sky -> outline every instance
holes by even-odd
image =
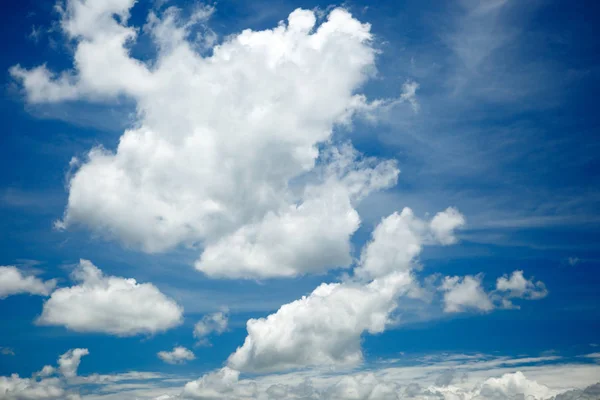
[[[600,10],[596,2],[489,0],[344,2],[223,0],[213,3],[172,0],[28,0],[3,4],[0,28],[2,78],[0,160],[0,400],[334,399],[553,400],[600,400],[600,142],[595,93],[600,89],[600,31],[595,17]]]

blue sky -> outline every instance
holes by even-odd
[[[134,186],[132,192],[97,182],[107,175],[84,174],[94,162],[87,153],[98,145],[115,154],[123,131],[152,127],[168,138],[188,128],[181,120],[211,119],[191,107],[212,102],[211,96],[198,92],[199,103],[176,103],[186,90],[166,80],[165,104],[155,106],[156,96],[136,87],[136,74],[126,78],[122,88],[112,92],[110,80],[121,72],[98,71],[97,86],[72,79],[57,98],[44,98],[43,81],[29,85],[10,68],[19,65],[28,73],[40,64],[55,72],[72,71],[71,76],[80,76],[72,61],[82,42],[98,43],[97,31],[69,35],[59,21],[79,18],[59,13],[52,3],[32,0],[3,5],[1,16],[3,90],[0,111],[4,123],[0,143],[0,263],[43,281],[57,278],[57,289],[77,285],[71,276],[81,259],[89,260],[107,276],[130,278],[153,285],[163,298],[171,299],[184,309],[180,321],[163,329],[119,336],[98,328],[72,329],[67,322],[35,324],[52,292],[29,296],[26,290],[1,299],[0,376],[28,377],[72,348],[89,349],[77,372],[82,376],[140,371],[157,372],[167,395],[177,396],[184,384],[225,366],[238,367],[244,377],[275,381],[257,369],[262,360],[226,364],[247,336],[246,320],[275,314],[281,306],[309,294],[322,283],[365,284],[356,280],[363,250],[376,241],[372,233],[385,217],[408,206],[425,222],[450,206],[459,210],[466,223],[456,223],[447,233],[455,243],[421,241],[424,246],[411,261],[410,271],[425,297],[397,299],[385,328],[357,331],[362,362],[352,365],[352,373],[395,365],[428,368],[438,362],[450,362],[449,354],[470,355],[447,368],[470,370],[470,360],[551,358],[503,364],[502,370],[471,372],[473,381],[453,384],[475,385],[476,380],[534,368],[533,376],[550,390],[581,389],[600,380],[596,354],[600,343],[600,260],[599,123],[594,100],[600,86],[597,3],[557,1],[413,1],[351,2],[335,5],[313,1],[220,1],[212,8],[185,1],[156,2],[140,0],[132,7],[126,25],[110,17],[115,25],[139,28],[135,41],[126,42],[129,57],[152,70],[165,58],[152,35],[157,26],[146,25],[149,11],[166,21],[168,7],[179,7],[181,22],[203,8],[210,11],[188,27],[187,38],[199,57],[211,57],[213,45],[228,42],[246,28],[255,32],[274,28],[297,8],[316,10],[318,27],[335,7],[343,7],[359,22],[370,24],[371,40],[366,43],[333,42],[321,59],[365,56],[368,73],[340,65],[307,60],[320,75],[327,68],[338,68],[341,82],[370,100],[387,99],[381,107],[354,110],[350,123],[326,123],[299,110],[297,121],[284,126],[274,143],[286,142],[295,129],[325,123],[332,132],[326,139],[313,141],[324,148],[349,143],[365,157],[396,161],[399,177],[351,204],[362,222],[348,236],[350,262],[343,266],[337,240],[329,255],[315,243],[292,259],[288,276],[274,254],[273,268],[232,270],[229,276],[219,276],[220,260],[200,265],[199,256],[218,245],[229,230],[251,225],[267,215],[238,187],[214,196],[254,217],[221,226],[207,233],[187,220],[169,236],[120,210],[127,209],[136,215],[135,200],[151,189]],[[460,304],[460,312],[449,312],[444,278],[473,276],[494,305],[488,309],[479,297]],[[249,140],[247,153],[263,152],[265,162],[239,167],[262,179],[268,171],[286,169],[287,148],[255,147]],[[529,283],[543,282],[545,290],[506,291],[519,310],[500,306],[498,278],[521,270]],[[198,346],[193,334],[195,323],[224,309],[228,328],[207,334],[211,345]],[[116,389],[82,387],[63,376],[67,390],[79,390],[84,398],[132,398]],[[306,182],[319,182],[319,165],[329,163],[320,157],[314,170],[292,176],[288,183],[298,195]],[[310,375],[318,383],[317,369],[331,366],[313,358],[304,366],[298,361],[279,371]],[[171,365],[156,355],[182,345],[195,354],[195,359]],[[575,366],[583,371],[579,386],[551,380],[551,372]],[[96,189],[101,200],[76,203],[68,195]],[[161,195],[174,196],[176,209],[187,201],[161,180]],[[321,108],[342,101],[346,91],[333,88]],[[236,118],[215,113],[216,141],[226,136],[216,129]],[[263,84],[247,87],[261,90],[286,73],[254,78]],[[181,177],[182,193],[209,182]],[[222,66],[209,80],[228,83],[228,69]],[[153,399],[163,393],[140,387],[139,398]],[[105,208],[109,186],[120,208]],[[332,266],[305,265],[302,260],[334,260]],[[109,24],[95,21],[92,30],[111,32]],[[292,205],[311,201],[306,193],[292,200]],[[307,94],[306,104],[317,104],[318,94]],[[143,169],[144,147],[135,150]],[[361,173],[365,167],[354,160],[351,168]],[[352,82],[354,74],[365,74],[364,82]],[[67,229],[55,229],[55,221],[66,221]],[[179,240],[180,229],[196,230]],[[236,145],[217,157],[241,151]],[[236,104],[234,87],[231,99],[222,108]],[[235,153],[233,160],[247,160],[244,153]],[[169,27],[165,35],[172,38],[177,29]],[[252,132],[271,131],[258,125]],[[234,135],[228,143],[246,140]],[[337,80],[335,72],[322,82]],[[160,244],[149,244],[157,233]],[[69,167],[74,156],[81,162]],[[86,2],[69,0],[67,6]]]

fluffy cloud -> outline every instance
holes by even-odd
[[[254,371],[277,370],[316,365],[353,365],[363,360],[360,343],[361,333],[368,332],[372,334],[383,332],[390,320],[390,315],[396,308],[398,298],[416,287],[411,271],[413,259],[420,253],[422,244],[434,243],[437,235],[432,233],[431,223],[415,217],[410,209],[406,208],[400,214],[395,213],[382,220],[373,232],[372,239],[364,248],[355,274],[359,279],[338,283],[322,284],[309,295],[283,306],[275,313],[265,318],[249,320],[247,324],[248,335],[243,345],[229,358],[228,365],[234,369]],[[437,232],[444,230],[444,237],[450,237],[453,230],[462,224],[455,223],[446,225]],[[455,210],[450,209],[437,215],[434,219],[448,213],[455,214]]]
[[[449,208],[442,212],[437,213],[431,221],[425,221],[415,217],[411,209],[405,207],[400,214],[394,213],[384,219],[375,229],[372,235],[373,239],[362,252],[359,266],[354,271],[355,275],[364,279],[370,279],[383,276],[391,272],[400,270],[408,271],[414,268],[413,261],[421,251],[424,244],[451,244],[457,242],[453,232],[464,225],[465,221],[463,216],[454,208]]]
[[[490,378],[483,383],[477,394],[480,398],[487,399],[505,399],[520,398],[547,399],[556,394],[556,392],[543,385],[539,384],[535,381],[528,380],[523,373],[517,372],[513,374],[506,374],[499,378]]]
[[[444,292],[444,300],[445,306],[444,310],[447,312],[462,312],[471,309],[485,312],[492,310],[494,306],[488,295],[481,286],[481,275],[473,276],[468,275],[464,277],[453,276],[455,277],[445,277],[440,289]]]
[[[304,189],[302,204],[290,205],[276,213],[267,213],[260,222],[248,225],[206,247],[195,267],[211,276],[244,277],[254,277],[293,276],[304,273],[317,272],[336,267],[346,267],[352,264],[350,238],[360,225],[360,217],[352,205],[372,191],[390,186],[396,182],[398,171],[394,162],[378,162],[374,159],[359,160],[360,156],[349,144],[337,149],[329,149],[335,154],[324,157],[329,164],[322,174],[324,183],[319,185],[309,185]]]
[[[253,381],[239,378],[239,373],[226,367],[187,384],[179,397],[183,399],[226,399],[237,400],[248,399],[271,400],[293,399],[314,400],[396,400],[404,399],[425,400],[512,400],[519,399],[548,400],[595,399],[592,395],[598,393],[599,384],[590,386],[583,390],[579,389],[561,393],[526,377],[522,372],[506,373],[499,377],[488,378],[474,385],[432,384],[421,385],[415,382],[401,386],[392,376],[379,373],[365,372],[346,375],[336,375],[323,379],[306,379],[298,383],[269,383],[270,379]]]
[[[81,358],[84,356],[89,355],[88,349],[73,349],[62,355],[60,357],[58,361],[59,366],[59,370],[62,375],[67,378],[74,378],[77,374],[77,370],[80,364]],[[50,373],[53,371],[47,371],[46,373]],[[44,372],[44,370],[41,371]]]
[[[44,325],[61,325],[78,332],[99,332],[123,336],[130,336],[138,334],[151,334],[167,330],[181,323],[183,310],[177,303],[160,292],[154,285],[147,283],[139,284],[136,280],[104,275],[100,270],[89,261],[81,260],[71,277],[80,284],[70,287],[57,289],[45,303],[38,323]]]
[[[60,356],[58,363],[60,368],[57,369],[51,366],[45,366],[42,370],[30,378],[21,378],[16,373],[8,377],[4,376],[0,376],[0,400],[80,400],[79,395],[67,389],[67,384],[64,379],[70,380],[76,377],[81,357],[89,354],[88,349],[73,349]],[[61,376],[55,377],[51,377],[56,371],[60,372]]]
[[[189,382],[182,388],[177,383],[181,380],[171,375],[134,371],[121,374],[76,376],[76,365],[87,349],[74,349],[60,356],[57,369],[46,365],[47,374],[37,373],[30,378],[21,378],[16,374],[0,377],[0,399],[5,400],[119,400],[139,399],[144,400],[190,399],[233,400],[395,400],[404,399],[427,400],[513,400],[517,399],[548,400],[597,400],[600,384],[594,384],[600,368],[597,364],[568,364],[556,363],[557,357],[513,358],[478,355],[441,355],[429,357],[429,361],[421,360],[414,365],[375,367],[368,371],[358,371],[343,373],[336,371],[313,370],[284,374],[258,376],[251,379],[240,377],[240,372],[227,367],[206,374],[197,380]],[[72,368],[63,369],[70,377],[61,374],[61,359],[75,361],[69,364]],[[452,376],[462,376],[460,382]]]
[[[0,266],[0,300],[12,295],[27,293],[27,294],[47,296],[53,290],[56,285],[56,280],[52,279],[44,282],[32,275],[27,275],[14,266]]]
[[[127,46],[137,38],[138,30],[126,23],[134,0],[98,1],[68,0],[62,13],[61,28],[75,42],[74,69],[57,75],[42,67],[27,70],[17,65],[10,70],[14,78],[22,83],[29,102],[52,102],[76,99],[98,100],[124,95],[136,101],[139,119],[134,127],[123,133],[115,152],[94,147],[70,178],[68,204],[60,227],[84,224],[93,230],[148,252],[159,252],[181,245],[201,244],[204,250],[195,267],[213,277],[258,278],[298,275],[351,265],[349,237],[358,229],[360,221],[353,205],[369,192],[395,184],[398,171],[394,163],[351,159],[344,176],[315,176],[336,126],[349,125],[355,113],[373,109],[386,101],[369,102],[357,91],[374,73],[375,54],[369,24],[362,24],[343,9],[334,9],[320,24],[312,11],[298,9],[290,14],[286,23],[264,31],[247,30],[227,38],[205,57],[189,37],[193,24],[204,23],[210,12],[203,8],[187,20],[175,9],[150,14],[144,31],[152,37],[160,52],[151,66],[131,57]],[[405,86],[405,100],[413,102],[416,86]]]
[[[375,280],[367,285],[352,283],[342,283],[322,284],[309,295],[281,307],[276,313],[262,319],[252,319],[247,322],[248,335],[244,343],[229,359],[229,366],[238,370],[260,371],[277,370],[316,365],[354,365],[362,360],[360,341],[361,334],[366,331],[372,334],[383,332],[389,320],[388,315],[394,310],[396,298],[411,287],[412,279],[408,272],[397,272],[384,278]]]
[[[196,381],[188,382],[185,386],[181,395],[182,398],[187,399],[248,399],[255,398],[256,394],[256,385],[251,382],[248,384],[239,384],[239,372],[227,367],[225,367],[217,371],[205,375]]]
[[[161,351],[157,353],[158,357],[165,362],[169,364],[182,364],[186,362],[186,361],[190,361],[195,359],[194,353],[187,349],[183,347],[179,346],[174,348],[173,350],[169,352],[165,351]]]
[[[227,329],[228,323],[228,309],[223,309],[225,310],[214,313],[206,315],[199,321],[195,324],[194,329],[194,337],[198,339],[200,344],[208,344],[206,337],[213,333],[219,334],[223,333]]]
[[[518,270],[513,272],[510,278],[506,275],[497,279],[496,285],[496,291],[504,294],[503,303],[504,308],[515,308],[510,299],[513,298],[529,299],[534,300],[543,298],[547,296],[548,292],[544,283],[540,281],[534,283],[532,278],[528,280],[523,276],[523,271]]]
[[[440,289],[444,294],[445,311],[452,313],[473,310],[484,312],[490,311],[495,308],[504,308],[508,309],[519,308],[512,303],[512,299],[519,298],[519,299],[536,300],[546,297],[548,293],[544,283],[540,281],[534,283],[532,278],[528,280],[523,276],[523,271],[518,270],[513,272],[510,276],[506,275],[497,279],[495,291],[486,292],[482,286],[482,274],[474,276],[468,275],[464,277],[445,277]]]
[[[5,400],[62,400],[67,398],[61,382],[58,378],[53,378],[38,380],[27,378],[20,378],[16,373],[8,377],[0,376],[0,399]]]

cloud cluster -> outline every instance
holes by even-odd
[[[450,313],[461,312],[472,310],[482,312],[487,312],[497,308],[502,308],[509,309],[520,308],[512,303],[512,299],[519,299],[536,300],[546,297],[548,293],[544,283],[540,281],[534,282],[532,277],[530,280],[525,278],[522,270],[516,270],[510,276],[505,275],[497,279],[495,290],[489,293],[485,291],[482,285],[483,274],[479,274],[475,276],[469,275],[462,277],[455,276],[451,277],[445,277],[440,289],[443,293],[445,307],[445,311]]]
[[[244,343],[228,360],[228,365],[232,368],[244,371],[268,371],[322,365],[355,365],[363,359],[360,341],[361,335],[365,332],[373,334],[383,332],[390,321],[390,315],[396,309],[398,297],[409,294],[416,286],[412,272],[414,258],[420,253],[423,244],[433,243],[440,238],[446,243],[452,243],[453,231],[465,222],[455,209],[449,209],[436,215],[431,221],[424,221],[414,216],[412,210],[405,208],[400,214],[395,213],[383,219],[373,232],[372,239],[363,249],[359,264],[354,271],[356,278],[339,283],[322,284],[307,296],[283,306],[275,313],[265,318],[252,319],[247,322],[248,335]],[[441,219],[454,221],[441,227],[433,223]]]
[[[517,399],[550,400],[593,399],[592,395],[598,393],[598,383],[583,390],[579,389],[561,393],[526,377],[522,372],[506,373],[499,377],[489,378],[472,386],[450,382],[440,385],[431,385],[423,386],[415,382],[403,386],[386,376],[370,372],[365,372],[339,376],[319,383],[310,379],[294,384],[267,384],[250,380],[240,380],[237,372],[226,367],[220,370],[206,375],[199,380],[187,383],[180,396],[169,396],[168,399],[228,399],[243,400],[248,399],[271,400],[296,399],[313,400],[398,400],[403,399],[426,400],[513,400]]]
[[[511,400],[520,399],[543,400],[596,400],[600,387],[600,383],[595,384],[600,366],[593,364],[573,364],[555,363],[561,357],[513,358],[478,355],[445,354],[420,359],[417,365],[376,367],[369,370],[343,373],[332,371],[312,371],[242,378],[239,371],[226,367],[208,373],[199,379],[189,382],[182,387],[172,375],[133,371],[120,374],[79,376],[77,370],[81,357],[88,354],[87,349],[73,349],[60,356],[57,367],[46,366],[30,378],[22,378],[15,374],[0,377],[0,400],[127,400],[133,398],[143,400],[209,399],[214,400],[282,400],[287,399],[320,400],[396,400],[403,399],[426,400]],[[564,377],[557,382],[556,376]]]
[[[263,384],[240,378],[240,374],[320,367],[353,367],[362,361],[361,335],[380,333],[402,320],[397,311],[403,300],[421,299],[424,291],[419,282],[419,255],[427,245],[452,245],[458,241],[455,232],[466,224],[463,214],[451,207],[427,219],[418,218],[409,207],[381,219],[356,261],[352,256],[351,238],[362,223],[356,205],[373,192],[395,186],[400,172],[395,161],[367,157],[335,137],[334,130],[350,127],[356,115],[373,113],[378,107],[407,102],[418,112],[417,82],[406,81],[399,99],[369,101],[359,90],[375,72],[375,50],[369,24],[361,23],[346,10],[335,7],[320,21],[314,11],[297,9],[275,28],[259,31],[245,30],[208,49],[215,39],[208,29],[197,41],[190,37],[195,25],[204,24],[214,10],[202,6],[187,19],[175,8],[151,12],[143,29],[153,39],[159,55],[150,63],[133,58],[129,49],[141,31],[127,22],[135,0],[66,0],[61,7],[61,29],[74,45],[74,69],[57,74],[42,66],[30,70],[16,65],[10,72],[23,86],[29,103],[48,103],[72,100],[100,101],[125,95],[136,103],[137,121],[122,135],[115,150],[93,147],[83,160],[74,160],[68,179],[69,200],[59,228],[83,225],[95,232],[150,253],[168,251],[180,245],[203,248],[194,267],[210,277],[256,279],[296,276],[352,267],[337,283],[323,283],[304,297],[284,305],[268,317],[248,320],[245,342],[230,355],[225,367],[186,384],[180,396],[162,395],[160,399],[320,399],[389,400],[402,398],[462,400],[532,398],[548,399],[558,393],[516,372],[488,379],[470,388],[454,384],[454,374],[443,375],[436,386],[405,385],[374,372],[333,376],[325,385],[309,381]],[[99,332],[123,336],[158,333],[181,324],[183,309],[151,284],[104,274],[90,262],[83,259],[72,275],[75,285],[54,291],[44,305],[38,324],[63,326],[77,332]],[[499,307],[514,308],[513,299],[540,299],[548,294],[543,283],[525,279],[522,270],[497,279],[495,291],[485,292],[481,275],[444,278],[440,287],[446,312],[489,311]],[[30,379],[3,377],[4,396],[10,399],[55,399],[68,397],[64,381],[73,381],[85,349],[74,349],[60,357],[58,370],[49,365]],[[13,283],[0,290],[49,294],[54,285],[9,269],[1,270]],[[228,327],[226,311],[206,316],[194,326],[194,336],[201,342]],[[174,365],[195,359],[194,353],[183,347],[157,353],[163,361]]]
[[[151,13],[144,28],[158,46],[158,58],[151,64],[132,58],[128,45],[137,39],[137,28],[128,25],[128,15],[134,0],[89,2],[81,0],[67,0],[62,12],[61,29],[75,44],[74,69],[56,75],[43,66],[31,69],[15,66],[10,73],[23,85],[29,103],[54,102],[76,99],[95,100],[126,96],[136,101],[138,122],[123,134],[115,152],[94,147],[70,177],[68,204],[60,228],[80,224],[148,252],[160,252],[182,245],[202,245],[203,251],[195,267],[212,277],[255,278],[298,275],[351,265],[349,240],[361,222],[353,205],[371,191],[393,186],[399,173],[395,163],[372,159],[364,160],[355,151],[331,161],[347,163],[333,168],[344,173],[318,175],[318,168],[334,145],[330,142],[334,128],[350,124],[353,116],[387,102],[370,102],[357,91],[374,73],[375,52],[369,25],[361,23],[343,8],[334,9],[319,23],[313,11],[297,9],[278,27],[261,31],[246,30],[228,37],[205,56],[190,37],[191,28],[211,15],[204,8],[187,19],[174,8]],[[404,85],[404,100],[415,104],[415,83]]]
[[[31,274],[28,275],[14,266],[0,266],[0,300],[12,295],[23,294],[40,295],[45,296],[49,295],[56,285],[56,280],[52,279],[45,282]]]
[[[58,361],[59,367],[45,366],[41,371],[36,373],[30,378],[21,378],[16,373],[8,377],[4,376],[0,376],[0,399],[5,400],[81,400],[80,395],[73,391],[67,389],[68,382],[76,377],[81,357],[89,354],[88,350],[78,348],[70,350],[66,353],[60,356]],[[60,375],[56,376],[56,371],[60,372]]]
[[[129,279],[112,276],[106,276],[88,260],[81,260],[71,277],[80,284],[69,287],[57,289],[44,304],[42,313],[37,322],[42,325],[56,325],[80,332],[98,332],[123,336],[130,336],[140,334],[152,334],[167,330],[178,325],[182,322],[183,309],[173,300],[161,293],[154,285],[147,283],[137,283],[135,279]]]

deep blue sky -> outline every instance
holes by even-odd
[[[381,52],[378,62],[379,76],[364,89],[372,97],[394,96],[407,78],[419,82],[420,113],[390,114],[379,125],[358,124],[350,135],[355,146],[370,155],[398,158],[401,171],[398,187],[367,199],[359,210],[365,223],[354,239],[358,249],[381,217],[409,205],[420,215],[456,205],[466,217],[468,225],[460,234],[461,244],[447,248],[426,248],[421,258],[427,272],[458,275],[485,273],[485,285],[492,285],[497,277],[519,268],[545,282],[550,296],[540,301],[523,302],[520,310],[497,311],[492,314],[442,318],[411,324],[363,340],[368,361],[401,353],[424,354],[447,351],[537,355],[550,350],[569,357],[591,351],[590,344],[600,342],[600,121],[596,109],[600,83],[600,5],[592,1],[516,1],[492,21],[465,18],[459,6],[450,2],[411,0],[344,3],[358,19],[371,23]],[[185,325],[154,337],[117,338],[104,335],[82,335],[60,328],[36,327],[32,321],[40,314],[43,298],[22,295],[0,300],[0,346],[13,348],[18,357],[0,355],[0,376],[15,372],[26,375],[55,360],[57,355],[73,347],[88,347],[92,355],[81,365],[81,373],[125,371],[131,369],[198,373],[218,367],[245,338],[245,321],[251,316],[264,316],[313,289],[324,277],[258,282],[227,282],[208,280],[190,266],[197,254],[183,250],[160,255],[147,255],[95,237],[85,230],[54,231],[51,224],[62,216],[66,202],[65,177],[71,157],[83,154],[96,143],[113,149],[134,108],[126,99],[115,105],[75,103],[35,106],[27,105],[7,70],[16,63],[28,68],[44,63],[57,70],[70,67],[71,51],[58,32],[48,32],[56,18],[50,1],[26,1],[4,3],[0,19],[1,60],[3,95],[0,101],[0,265],[23,265],[44,270],[44,277],[68,278],[69,266],[86,257],[108,273],[149,281],[182,303],[187,310]],[[328,7],[328,3],[297,1],[256,2],[220,1],[210,26],[222,37],[245,28],[262,29],[273,26],[297,7]],[[196,349],[197,359],[184,366],[167,366],[155,357],[157,351],[170,349],[174,343],[193,347],[192,326],[202,315],[223,305],[231,307],[231,330],[213,340],[213,346]],[[150,59],[154,52],[148,40],[142,37],[132,52],[141,59]],[[142,25],[150,2],[141,0],[133,10],[132,24]],[[31,35],[32,29],[41,31],[36,40]]]

